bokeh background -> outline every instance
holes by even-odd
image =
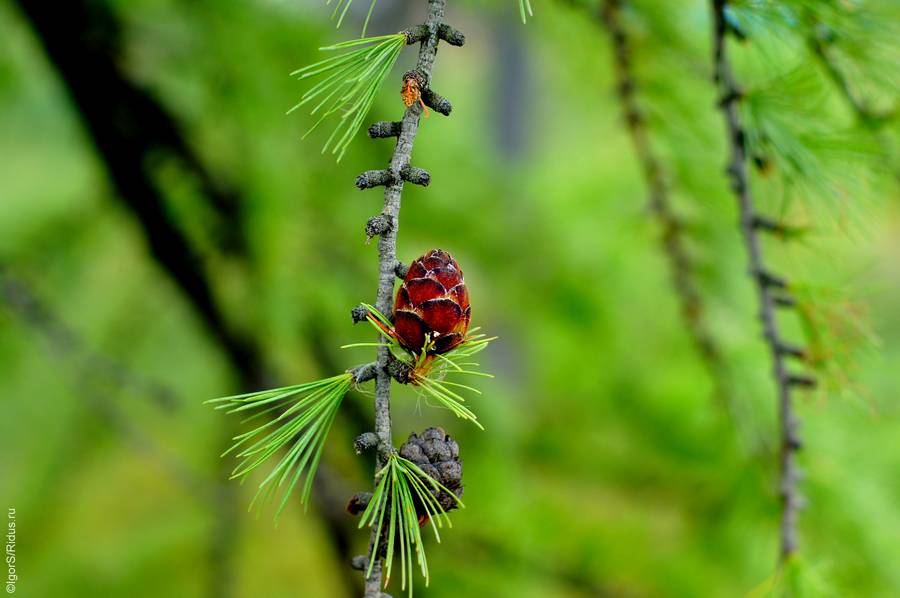
[[[95,111],[88,115],[21,9],[26,1],[0,3],[0,421],[3,506],[17,508],[19,593],[26,596],[359,596],[362,577],[346,565],[369,539],[342,510],[351,493],[371,487],[372,458],[353,455],[352,438],[371,427],[372,397],[352,392],[334,426],[309,512],[293,501],[279,523],[246,512],[253,486],[224,482],[231,463],[219,459],[234,423],[200,403],[213,396],[324,377],[371,359],[371,349],[338,349],[345,343],[371,341],[371,329],[351,326],[349,308],[375,298],[376,246],[365,244],[364,223],[381,209],[381,192],[355,190],[355,175],[387,163],[393,144],[359,136],[340,165],[319,151],[328,131],[299,140],[312,120],[303,112],[284,116],[305,88],[286,73],[318,59],[317,47],[356,36],[369,3],[359,0],[338,32],[324,3],[308,0],[96,0],[72,3],[56,16],[57,32],[105,53],[123,88],[94,88]],[[453,116],[432,115],[421,127],[412,163],[431,171],[432,185],[405,189],[398,251],[407,262],[434,246],[450,250],[467,274],[475,324],[500,337],[481,361],[494,375],[473,405],[487,431],[479,431],[401,388],[393,400],[395,443],[429,425],[443,425],[462,445],[466,504],[439,545],[428,539],[431,585],[416,581],[419,596],[741,596],[777,592],[777,427],[773,386],[724,167],[728,149],[711,79],[710,24],[706,2],[638,2],[626,10],[641,98],[685,228],[705,306],[703,315],[728,365],[710,373],[684,328],[641,175],[616,103],[609,42],[590,4],[535,1],[536,16],[523,26],[515,2],[451,1],[446,20],[468,35],[465,48],[440,48],[433,87],[453,101]],[[804,442],[800,575],[803,595],[897,596],[900,591],[900,215],[894,154],[898,126],[888,121],[875,132],[861,127],[796,30],[774,28],[760,16],[758,42],[736,46],[739,78],[759,86],[765,122],[810,144],[805,168],[792,170],[775,161],[753,175],[758,198],[768,211],[808,228],[796,244],[766,244],[771,261],[796,280],[818,323],[811,331],[788,316],[785,323],[795,341],[812,340],[823,354],[822,385],[798,399]],[[856,86],[879,110],[890,108],[898,87],[898,38],[863,26],[865,56],[847,63]],[[104,110],[103,97],[121,89],[135,92],[131,106],[144,111],[119,159],[98,152],[90,128],[128,116]],[[369,32],[391,32],[419,22],[423,1],[380,0]],[[407,49],[367,121],[397,119],[403,109],[393,87],[416,54]],[[84,3],[94,17],[89,27],[68,15]],[[103,80],[104,72],[75,70],[83,85]]]

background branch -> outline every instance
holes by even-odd
[[[792,391],[794,386],[807,386],[814,383],[812,377],[791,375],[786,362],[791,354],[782,349],[787,345],[782,338],[776,314],[777,307],[785,306],[784,297],[790,297],[790,285],[785,278],[772,274],[765,265],[760,235],[762,231],[756,224],[760,219],[751,192],[745,144],[746,139],[739,108],[743,95],[734,78],[728,52],[727,39],[730,30],[725,13],[727,0],[712,0],[714,77],[720,93],[719,105],[725,122],[731,155],[727,170],[738,207],[741,233],[746,249],[750,273],[757,291],[759,315],[772,362],[774,380],[777,390],[781,440],[780,445],[780,470],[779,491],[782,502],[780,545],[780,560],[785,561],[797,551],[797,520],[802,498],[797,487],[799,472],[795,457],[800,445],[798,429],[799,422],[793,408]]]
[[[646,118],[640,108],[638,96],[639,85],[635,77],[631,44],[628,32],[622,20],[622,0],[605,0],[594,14],[608,32],[612,45],[616,89],[625,125],[635,151],[649,194],[648,203],[661,228],[661,246],[667,259],[672,282],[680,304],[681,314],[687,329],[716,387],[715,397],[727,408],[730,394],[725,384],[726,366],[721,351],[704,320],[705,307],[696,280],[695,266],[686,245],[683,224],[675,212],[665,171],[651,141]]]
[[[848,78],[831,53],[831,47],[832,43],[828,37],[825,24],[818,22],[813,22],[811,26],[812,32],[807,36],[807,41],[812,53],[818,61],[829,78],[838,90],[861,124],[873,130],[881,127],[891,116],[890,114],[879,114],[872,110],[864,99],[857,94]]]
[[[216,485],[173,455],[165,451],[139,426],[134,425],[118,405],[116,398],[108,390],[111,384],[123,394],[129,393],[146,399],[170,414],[179,404],[174,390],[140,375],[121,363],[90,348],[38,295],[27,281],[14,273],[9,265],[0,261],[0,299],[12,314],[44,340],[53,354],[72,363],[82,383],[76,385],[85,401],[136,451],[146,456],[183,487],[193,496],[205,499],[216,499]]]
[[[873,110],[865,99],[855,91],[850,80],[832,53],[833,42],[832,37],[833,33],[826,25],[811,17],[810,32],[807,37],[807,43],[811,52],[836,88],[854,115],[859,124],[870,131],[886,157],[893,158],[891,143],[890,139],[884,134],[883,127],[895,117],[896,106],[888,112],[880,113]],[[890,164],[895,181],[900,182],[900,165]]]

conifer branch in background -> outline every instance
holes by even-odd
[[[887,115],[881,115],[874,112],[863,98],[857,94],[843,70],[834,59],[831,53],[831,43],[827,34],[823,31],[824,25],[820,24],[815,24],[808,38],[808,43],[812,53],[821,65],[823,69],[860,122],[868,128],[877,128],[885,122]]]
[[[816,379],[807,374],[793,373],[787,362],[792,359],[803,359],[805,351],[788,343],[782,336],[776,312],[780,309],[793,309],[796,303],[792,295],[790,281],[768,269],[764,261],[762,236],[770,232],[772,228],[761,224],[770,222],[769,218],[758,212],[751,189],[746,145],[747,137],[740,110],[743,92],[734,78],[728,48],[728,37],[735,32],[729,24],[727,0],[711,0],[713,28],[713,51],[714,79],[719,92],[719,106],[725,122],[730,150],[730,157],[727,170],[738,207],[740,230],[748,253],[749,271],[757,291],[759,312],[765,338],[772,361],[774,380],[777,390],[780,431],[780,468],[779,491],[782,503],[780,534],[780,561],[785,562],[796,553],[798,546],[797,519],[803,500],[798,490],[799,470],[796,462],[801,443],[799,435],[799,421],[794,411],[793,392],[795,388],[815,387]]]
[[[878,111],[871,106],[869,101],[850,79],[835,52],[840,34],[833,26],[825,22],[825,16],[818,13],[817,7],[807,7],[802,14],[805,19],[806,43],[812,54],[862,125],[872,130],[877,130],[894,117],[895,107],[884,111]],[[843,13],[853,9],[843,8],[831,16],[835,18],[862,18],[855,15],[851,16]],[[858,42],[865,44],[871,40],[865,39]],[[878,19],[879,15],[869,15],[873,19]],[[879,23],[876,25],[888,25]]]
[[[124,363],[93,348],[44,303],[31,285],[22,277],[14,273],[13,268],[4,260],[0,260],[0,300],[26,324],[46,339],[54,351],[78,362],[79,369],[85,379],[117,387],[123,392],[144,398],[166,413],[174,412],[180,407],[172,389],[135,371]]]
[[[812,17],[807,38],[809,49],[854,115],[860,125],[870,131],[886,157],[893,158],[890,140],[883,135],[883,127],[896,117],[897,106],[893,106],[889,110],[878,112],[871,107],[869,101],[856,91],[853,84],[833,54],[834,32],[828,25]],[[895,179],[900,180],[900,165],[890,164]]]
[[[677,294],[683,319],[691,337],[716,386],[716,397],[727,406],[729,394],[725,381],[725,363],[720,349],[704,319],[705,305],[698,288],[696,268],[685,241],[684,225],[674,209],[666,173],[651,141],[647,121],[640,107],[638,95],[639,87],[632,64],[633,56],[628,32],[622,20],[622,0],[605,0],[595,14],[607,31],[612,44],[616,90],[626,128],[634,148],[649,195],[648,203],[661,228],[661,245],[668,262],[672,283]]]
[[[143,397],[169,415],[178,408],[176,394],[172,389],[146,377],[113,359],[95,350],[40,298],[29,282],[15,273],[9,265],[0,260],[0,305],[4,305],[24,324],[45,340],[50,351],[56,356],[69,360],[77,371],[78,388],[86,404],[95,410],[126,442],[158,465],[193,496],[211,501],[220,499],[218,486],[171,453],[162,449],[142,427],[134,424],[118,405],[117,398],[110,390],[110,385],[123,394],[131,394]]]

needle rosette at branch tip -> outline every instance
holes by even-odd
[[[367,526],[373,529],[374,545],[372,553],[383,559],[384,587],[388,586],[396,559],[400,559],[401,589],[408,589],[408,595],[412,597],[414,564],[418,565],[427,587],[429,575],[422,529],[431,528],[437,542],[441,542],[440,529],[453,527],[448,512],[465,507],[459,498],[463,495],[462,474],[462,463],[459,458],[459,444],[440,428],[430,426],[419,435],[413,432],[398,451],[390,454],[385,465],[376,475],[375,491],[361,504],[356,495],[348,506],[348,512],[354,515],[361,514],[359,528]],[[376,559],[370,559],[366,571],[370,576]]]

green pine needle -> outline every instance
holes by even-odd
[[[878,336],[869,324],[865,307],[851,298],[842,288],[851,288],[849,284],[845,286],[824,286],[796,285],[793,291],[797,299],[797,313],[807,346],[805,362],[819,374],[821,392],[823,396],[843,396],[847,398],[860,399],[867,404],[871,402],[867,392],[859,380],[864,356],[873,358],[881,344]]]
[[[477,371],[478,364],[470,361],[471,357],[483,350],[497,337],[488,338],[483,334],[469,335],[466,340],[450,352],[437,356],[437,362],[425,376],[418,377],[415,383],[427,397],[435,400],[448,409],[458,417],[471,421],[480,429],[484,429],[474,413],[464,405],[465,399],[456,389],[468,391],[480,395],[480,391],[468,385],[445,379],[449,376],[463,375],[493,378],[491,374]]]
[[[394,453],[388,459],[386,464],[377,475],[377,485],[368,505],[360,520],[359,527],[368,526],[375,529],[375,543],[371,554],[377,555],[382,541],[386,541],[384,569],[385,588],[389,582],[394,563],[395,553],[399,550],[401,573],[401,589],[408,589],[409,598],[413,596],[413,564],[412,559],[414,554],[427,586],[430,580],[416,505],[417,501],[423,507],[432,527],[436,540],[440,542],[439,528],[445,523],[452,528],[450,518],[431,491],[442,491],[453,497],[460,508],[464,506],[454,493],[426,474],[418,466]],[[371,558],[366,576],[370,576],[376,559]]]
[[[375,307],[367,303],[363,303],[360,305],[367,310],[367,321],[374,327],[376,331],[383,335],[392,345],[399,347],[399,341],[394,337],[389,337],[385,336],[383,328],[390,330],[393,329],[393,324],[389,318],[383,314]]]
[[[527,17],[533,17],[533,13],[531,5],[530,0],[519,0],[519,6],[520,14],[523,24],[527,23]]]
[[[424,397],[435,401],[458,417],[472,422],[480,429],[484,429],[474,412],[464,405],[466,399],[456,389],[467,391],[480,395],[480,391],[468,385],[446,379],[449,375],[463,375],[493,378],[491,374],[478,371],[479,364],[471,361],[471,357],[485,349],[496,337],[487,337],[483,334],[473,334],[480,328],[473,328],[462,343],[446,354],[428,354],[428,345],[417,355],[412,355],[401,347],[397,338],[386,334],[384,330],[393,330],[393,323],[373,305],[361,304],[367,311],[367,320],[388,343],[359,343],[342,347],[343,348],[363,346],[388,346],[396,358],[413,368],[413,378],[412,385],[418,388]]]
[[[340,28],[353,0],[337,0],[334,11],[331,17],[333,21],[337,17],[338,21],[336,27]],[[361,37],[365,37],[368,26],[376,4],[378,0],[372,0],[362,29]],[[326,0],[326,5],[331,5],[332,0]]]
[[[824,126],[816,116],[826,109],[828,90],[820,76],[804,68],[795,68],[748,88],[741,106],[746,126],[746,147],[755,159],[762,158],[776,168],[779,176],[771,181],[774,190],[782,192],[784,209],[795,199],[806,201],[824,201],[843,218],[847,215],[848,201],[853,189],[866,185],[868,174],[865,164],[874,164],[878,155],[876,144],[841,127]]]
[[[341,160],[353,138],[362,126],[363,120],[372,107],[377,93],[390,73],[401,51],[406,44],[406,35],[396,34],[348,41],[322,48],[321,51],[333,51],[359,47],[351,51],[331,57],[290,73],[301,80],[320,75],[325,77],[302,95],[300,100],[287,114],[315,100],[317,104],[311,110],[310,115],[319,114],[319,118],[303,137],[307,136],[325,120],[335,115],[338,121],[334,130],[323,147],[323,153],[331,148],[331,154],[337,154],[337,161]]]
[[[276,520],[286,506],[289,498],[305,470],[306,474],[300,498],[302,505],[308,503],[314,477],[328,433],[341,403],[352,384],[352,373],[347,373],[314,382],[214,399],[205,402],[229,413],[251,412],[244,422],[251,421],[273,412],[279,412],[278,416],[250,431],[234,437],[235,442],[222,456],[235,452],[239,462],[232,473],[231,479],[239,478],[242,482],[261,465],[282,450],[287,450],[268,475],[259,485],[250,508],[262,497],[260,507],[271,500],[280,492],[281,497],[275,516]]]

